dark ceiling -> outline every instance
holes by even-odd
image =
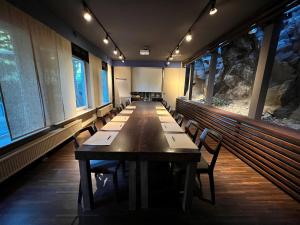
[[[108,0],[104,1],[96,0],[86,0],[89,6],[106,28],[111,36],[118,45],[128,60],[165,60],[203,8],[207,5],[208,0],[123,0]],[[218,13],[213,16],[209,16],[207,12],[199,21],[192,32],[193,34],[193,40],[189,43],[183,43],[181,50],[181,55],[177,57],[173,60],[180,61],[192,56],[195,52],[237,26],[249,18],[253,17],[257,11],[271,3],[275,4],[280,0],[217,0]],[[57,0],[39,0],[45,7],[88,40],[99,47],[109,56],[114,59],[112,52],[114,48],[112,44],[107,45],[103,44],[102,40],[105,34],[93,19],[89,24],[82,17],[83,11],[82,0],[63,0],[58,2]],[[140,56],[138,51],[145,46],[149,46],[151,52],[149,56]]]

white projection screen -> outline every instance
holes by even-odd
[[[132,92],[161,92],[162,90],[162,68],[158,68],[140,67],[136,67],[132,68]]]

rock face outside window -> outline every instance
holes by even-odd
[[[281,31],[277,48],[277,51],[272,71],[271,79],[268,90],[262,117],[263,120],[292,128],[300,131],[300,6],[297,6],[286,13],[286,18],[283,22],[283,26]]]

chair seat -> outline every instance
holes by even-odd
[[[115,160],[90,160],[90,167],[91,171],[99,170],[104,169],[106,170],[112,167],[116,167],[119,163],[119,161]]]
[[[198,174],[200,172],[207,172],[209,169],[209,165],[205,159],[203,158],[205,157],[201,157],[201,159],[197,164],[197,170]]]

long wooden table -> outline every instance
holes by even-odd
[[[75,158],[79,161],[80,173],[83,195],[84,210],[92,210],[94,205],[92,187],[89,160],[125,160],[129,162],[129,210],[136,210],[136,163],[140,162],[141,178],[141,204],[142,208],[148,208],[148,161],[184,162],[187,166],[182,207],[184,211],[188,210],[191,206],[192,202],[192,196],[195,174],[196,165],[201,156],[199,150],[187,149],[170,149],[162,128],[161,123],[156,112],[156,107],[162,104],[158,102],[134,102],[130,105],[135,105],[136,108],[111,145],[107,146],[101,145],[82,145],[79,149],[75,151]]]

